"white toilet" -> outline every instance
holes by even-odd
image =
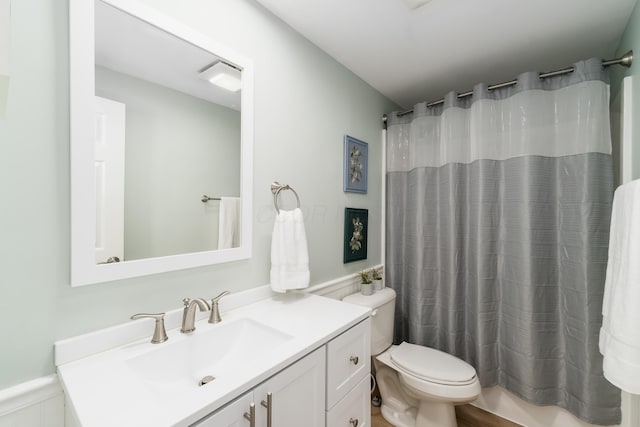
[[[376,378],[382,399],[381,413],[386,420],[397,427],[457,427],[454,405],[471,402],[479,396],[481,388],[474,368],[467,363],[449,354],[423,346],[411,344],[404,342],[399,345],[392,345],[396,293],[392,288],[385,288],[368,297],[359,293],[347,296],[342,301],[372,308],[371,323],[371,350],[376,371]]]

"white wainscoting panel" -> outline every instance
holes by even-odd
[[[64,427],[64,396],[56,374],[13,386],[4,390],[0,390],[0,427]]]
[[[315,285],[307,289],[306,291],[314,294],[340,300],[347,296],[360,291],[360,273],[350,274],[321,284]],[[366,268],[368,269],[375,268],[384,274],[384,270],[382,265],[376,265],[378,266]]]

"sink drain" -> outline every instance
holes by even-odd
[[[204,377],[199,381],[198,385],[201,386],[202,386],[216,379],[214,378],[216,377],[209,375]]]

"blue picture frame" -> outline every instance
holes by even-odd
[[[365,142],[345,134],[344,139],[344,175],[343,188],[344,192],[350,192],[366,194],[368,187],[368,144]]]

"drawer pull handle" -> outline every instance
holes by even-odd
[[[352,426],[353,427],[357,427],[359,423],[358,419],[356,419],[350,418],[349,422]]]
[[[244,418],[248,420],[250,423],[250,427],[254,427],[256,426],[255,419],[255,404],[251,402],[249,413],[244,412]]]
[[[357,365],[359,361],[359,360],[358,356],[351,356],[349,360],[355,365]],[[356,421],[357,423],[357,420]]]
[[[261,401],[261,405],[267,409],[267,427],[272,427],[272,393],[270,392],[268,393],[267,394],[267,401],[263,400]]]

